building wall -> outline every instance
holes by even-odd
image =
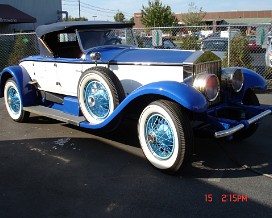
[[[220,12],[207,12],[207,13],[204,19],[209,20],[217,20],[222,19],[220,20],[226,19],[245,18],[271,18],[272,20],[272,10],[266,10],[264,11],[240,11]],[[141,22],[141,13],[135,13],[134,16],[135,27],[138,28],[143,28],[144,26]],[[182,19],[182,14],[176,14],[176,16],[180,22]]]
[[[210,12],[206,14],[205,19],[222,19],[220,18],[227,19],[244,18],[272,18],[272,10],[267,10],[269,11],[240,11],[222,12]]]
[[[1,5],[2,4],[7,4],[12,6],[28,14],[37,19],[37,21],[35,24],[29,23],[31,24],[14,24],[10,25],[16,30],[14,31],[27,30],[34,30],[37,26],[56,22],[60,19],[60,17],[57,13],[58,9],[60,12],[62,9],[62,5],[61,0],[0,0]]]

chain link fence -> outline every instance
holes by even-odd
[[[37,38],[35,33],[18,33],[14,34],[0,34],[0,71],[2,71],[6,66],[17,65],[18,65],[19,60],[26,57],[39,54],[39,50],[38,45]]]
[[[272,68],[266,65],[267,52],[266,53],[267,40],[267,36],[271,30],[271,25],[251,25],[241,25],[237,26],[231,25],[209,26],[190,26],[153,28],[133,28],[138,42],[138,46],[142,48],[167,49],[198,50],[211,50],[222,59],[222,67],[234,66],[245,67],[254,70],[261,75],[267,80],[268,88],[272,89]],[[16,34],[0,34],[0,70],[7,66],[18,64],[19,60],[25,57],[39,54],[39,51],[36,34],[34,33],[18,33]]]
[[[138,42],[139,47],[146,48],[171,49],[194,50],[212,51],[221,58],[223,67],[234,66],[245,67],[255,71],[264,77],[267,81],[268,87],[272,89],[272,68],[266,63],[267,55],[266,49],[267,45],[267,36],[271,31],[271,24],[263,25],[255,25],[250,24],[246,25],[228,25],[206,26],[185,26],[168,28],[170,27],[150,28],[134,28]]]

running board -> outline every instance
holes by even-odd
[[[31,106],[29,107],[24,107],[23,110],[32,113],[43,116],[51,118],[57,120],[74,125],[79,126],[80,122],[87,120],[82,116],[76,116],[68,114],[58,110],[42,106]]]

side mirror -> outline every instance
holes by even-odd
[[[95,61],[96,66],[97,65],[97,61],[101,60],[101,56],[102,57],[100,52],[92,52],[90,55],[91,60]]]

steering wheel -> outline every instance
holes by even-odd
[[[116,37],[114,38],[112,38],[106,41],[105,44],[106,45],[111,45],[122,44],[121,41],[121,39]]]

